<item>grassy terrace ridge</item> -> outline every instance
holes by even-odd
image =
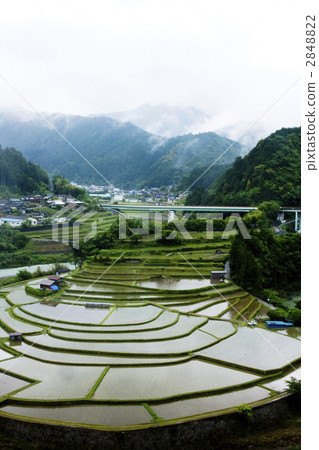
[[[176,246],[162,246],[149,242],[141,244],[126,242],[108,251],[109,259],[105,265],[94,261],[94,256],[87,259],[80,268],[64,277],[67,284],[57,294],[45,296],[45,301],[27,296],[20,282],[0,298],[0,353],[0,373],[5,374],[6,383],[0,398],[0,415],[18,417],[31,422],[44,422],[119,431],[161,426],[187,420],[213,416],[222,411],[235,411],[238,404],[245,403],[254,406],[285,395],[285,380],[300,366],[299,340],[279,332],[265,330],[264,318],[259,318],[256,330],[247,327],[247,321],[260,315],[268,307],[233,282],[210,284],[210,270],[223,269],[230,243],[221,240],[203,241],[198,233],[197,240]],[[254,339],[257,330],[269,333],[269,337],[277,340],[281,351],[288,350],[284,363],[276,353],[272,354],[266,341]],[[249,350],[251,358],[247,359],[244,352],[236,344],[237,337],[243,328],[248,330],[247,343],[258,346]],[[7,333],[23,330],[21,345],[11,345]],[[222,356],[218,355],[218,348],[230,340],[235,344]],[[226,401],[221,407],[214,409],[215,402],[205,407],[209,398]],[[108,308],[93,307],[100,303],[108,303]],[[83,408],[81,417],[76,415],[76,408]],[[183,411],[183,402],[188,402],[187,410]],[[32,280],[32,287],[37,288],[37,280]],[[124,251],[122,259],[113,264]],[[216,254],[216,250],[222,250],[222,255]],[[264,367],[260,367],[259,360],[263,361]]]
[[[97,228],[98,232],[108,230],[113,223],[117,216],[111,212],[97,212],[94,216],[86,220],[80,227],[79,236],[83,237],[91,231],[91,225],[96,221]],[[39,226],[33,228],[35,229],[23,232],[28,236],[33,238],[42,239],[48,239],[52,238],[52,229],[43,229]],[[60,239],[62,237],[62,233],[63,225],[59,224],[57,231]],[[72,236],[72,230],[71,228],[69,235],[70,239]]]

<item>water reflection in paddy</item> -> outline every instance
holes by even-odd
[[[134,399],[140,401],[193,392],[208,391],[256,380],[260,383],[260,376],[246,370],[235,370],[223,365],[222,361],[264,370],[281,367],[299,357],[300,332],[297,328],[273,331],[258,329],[258,336],[254,328],[238,328],[230,322],[196,317],[191,314],[182,314],[205,306],[197,315],[215,316],[229,306],[243,291],[224,293],[228,302],[216,303],[220,297],[212,295],[209,300],[204,300],[213,290],[183,296],[182,290],[196,289],[210,286],[209,279],[187,279],[188,274],[184,273],[184,278],[159,278],[137,282],[136,286],[96,283],[92,285],[89,279],[69,281],[68,301],[79,299],[80,305],[61,303],[54,307],[41,304],[39,300],[25,295],[23,285],[18,287],[8,297],[16,303],[33,303],[21,306],[24,312],[16,306],[13,311],[26,322],[31,321],[51,327],[52,333],[24,337],[25,341],[14,349],[22,355],[16,358],[0,349],[0,368],[31,378],[37,379],[41,382],[33,386],[14,377],[1,377],[0,396],[23,387],[27,388],[15,394],[15,398],[24,398],[29,400],[82,399],[90,392],[106,367],[111,366],[96,390],[93,399],[103,400],[118,399],[123,402]],[[133,425],[153,422],[149,413],[142,405],[119,405],[72,406],[57,408],[24,406],[5,406],[1,410],[12,414],[50,420],[109,426]],[[260,385],[246,389],[242,389],[224,394],[186,400],[162,404],[148,402],[157,415],[166,420],[207,413],[268,398],[269,391]],[[0,303],[0,318],[19,332],[42,331],[36,325],[20,322],[10,316],[6,310],[9,306],[4,299]],[[107,297],[125,301],[110,301],[110,309],[85,309],[85,301],[99,302],[102,298],[108,303]],[[285,380],[297,375],[292,372],[284,378],[267,384],[267,388],[283,391],[286,387]],[[222,318],[233,317],[252,299],[247,295]],[[146,303],[157,295],[157,301],[163,298],[163,309]],[[168,293],[161,293],[143,288],[147,287],[173,291]],[[246,317],[258,308],[256,301],[246,312]],[[166,309],[165,305],[174,310],[173,302],[181,314]],[[196,355],[205,356],[206,362],[197,360]],[[81,296],[73,290],[80,290],[82,294],[88,289],[87,293]],[[54,323],[56,319],[72,323]],[[8,334],[0,329],[0,337]],[[4,344],[10,350],[10,345],[7,340]],[[222,362],[218,365],[210,357]],[[141,298],[146,298],[145,303],[141,305]],[[282,360],[275,348],[284,356]],[[259,313],[265,314],[266,306]],[[134,298],[138,303],[129,302]],[[219,338],[227,338],[218,343]],[[31,280],[34,285],[39,281]],[[186,302],[198,300],[192,304]]]
[[[287,390],[288,386],[286,382],[286,381],[291,380],[292,377],[298,380],[302,379],[301,378],[301,369],[299,368],[295,370],[294,370],[284,377],[264,385],[265,387],[281,392]]]
[[[175,419],[195,415],[207,413],[236,406],[243,403],[250,403],[269,397],[269,391],[257,386],[249,389],[224,394],[193,399],[169,403],[170,404],[156,405],[152,405],[152,408],[157,415],[165,420]]]
[[[30,378],[42,381],[17,393],[15,397],[23,398],[38,399],[80,398],[85,397],[90,391],[100,375],[103,371],[103,367],[76,366],[72,366],[49,364],[43,362],[32,360],[23,356],[12,360],[0,362],[0,367],[5,370],[10,370],[17,374],[23,375]]]
[[[300,341],[296,340],[275,332],[259,328],[241,327],[236,334],[223,341],[216,345],[203,350],[197,353],[202,355],[223,361],[232,362],[239,365],[265,370],[277,369],[285,366],[290,362],[299,358],[301,354]]]
[[[191,361],[186,363],[170,366],[138,368],[131,370],[127,368],[110,369],[102,381],[93,397],[95,399],[148,399],[163,398],[183,393],[218,389],[235,384],[240,384],[260,378],[254,375],[219,366],[198,361]],[[164,383],[163,380],[170,380]]]
[[[11,376],[1,373],[0,392],[0,396],[8,394],[13,391],[20,389],[28,385],[29,383],[27,382]],[[10,361],[11,366],[12,365],[12,361]]]
[[[153,280],[145,281],[138,281],[136,284],[137,286],[168,290],[181,290],[196,289],[210,286],[210,279],[186,279],[164,278],[158,278]]]
[[[133,357],[107,356],[103,356],[80,354],[65,352],[56,350],[54,351],[37,348],[28,344],[23,343],[14,349],[17,350],[27,357],[31,357],[40,359],[44,362],[55,363],[67,363],[70,365],[76,364],[77,365],[94,365],[105,366],[109,365],[122,366],[137,366],[150,365],[154,364],[158,365],[171,363],[182,362],[190,357],[152,357],[152,354],[148,357]],[[13,355],[9,354],[8,358],[13,358]]]
[[[26,417],[38,418],[55,421],[75,423],[80,423],[92,425],[117,426],[124,426],[147,423],[151,422],[153,418],[142,405],[119,405],[117,406],[96,405],[92,406],[78,406],[53,408],[45,407],[38,408],[23,406],[4,406],[1,411],[15,415]]]
[[[111,292],[134,292],[134,288],[130,288],[129,286],[125,286],[103,285],[97,283],[93,284],[93,282],[91,283],[85,283],[72,282],[72,283],[67,289],[68,291],[77,290],[88,292],[92,291]]]

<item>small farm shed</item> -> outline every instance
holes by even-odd
[[[20,332],[12,332],[14,333],[10,333],[9,336],[10,341],[22,341],[22,333]]]
[[[40,285],[40,289],[51,289],[58,290],[58,288],[56,281],[48,279],[43,279],[45,280],[41,280]],[[55,287],[55,288],[52,287],[56,286]],[[56,287],[57,289],[55,289]]]
[[[61,274],[62,273],[66,273],[70,271],[70,269],[66,268],[61,268],[56,270],[56,274],[57,276]]]
[[[218,270],[220,271],[211,271],[211,274],[210,279],[213,280],[218,279],[222,279],[226,278],[227,274],[227,271],[223,270]]]
[[[55,283],[58,284],[63,281],[63,278],[59,276],[55,275],[50,275],[52,276],[48,276],[48,279],[52,281],[53,281],[57,282]]]

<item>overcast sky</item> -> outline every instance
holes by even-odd
[[[211,129],[242,120],[254,121],[266,111],[288,88],[289,90],[263,118],[263,122],[270,124],[276,129],[286,126],[300,125],[300,58],[300,34],[305,21],[298,0],[229,1],[201,0],[108,0],[101,1],[56,0],[0,0],[0,50],[1,58],[0,75],[38,111],[70,113],[83,115],[128,110],[145,103],[197,107],[212,117]],[[16,107],[31,109],[0,77],[0,91],[1,105],[5,108]]]

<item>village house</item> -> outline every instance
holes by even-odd
[[[49,206],[53,208],[65,206],[65,202],[60,198],[58,199],[53,200],[49,200],[48,199],[47,204],[49,204]]]
[[[40,281],[40,289],[44,289],[43,290],[47,289],[54,290],[58,290],[57,282],[54,280],[46,279],[44,279]]]
[[[22,223],[28,220],[28,222],[29,220],[31,225],[37,225],[37,219],[36,219],[32,217],[22,216],[7,215],[3,217],[0,217],[0,225],[4,225],[2,224],[7,223],[12,227],[18,227],[22,225]]]
[[[51,275],[47,277],[49,278],[48,279],[55,282],[57,284],[61,283],[63,280],[63,278],[57,275]]]
[[[210,277],[211,281],[215,280],[217,279],[221,281],[224,280],[227,276],[227,271],[223,270],[219,270],[215,271],[211,271],[211,273]]]

